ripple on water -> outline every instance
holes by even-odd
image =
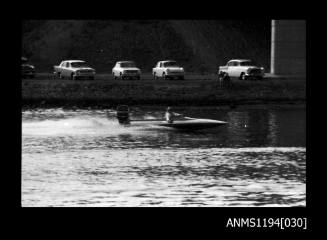
[[[306,206],[306,149],[296,138],[291,145],[288,135],[284,136],[285,126],[301,136],[301,126],[294,126],[295,122],[287,122],[296,117],[290,117],[288,112],[280,114],[277,110],[270,112],[225,112],[218,119],[225,119],[229,117],[228,126],[198,133],[188,133],[136,127],[121,127],[113,118],[114,112],[79,110],[50,109],[23,112],[22,135],[22,206],[204,206]],[[149,111],[147,119],[162,113]],[[260,134],[253,124],[259,124]],[[107,119],[108,113],[112,118]],[[248,127],[243,128],[245,122]]]

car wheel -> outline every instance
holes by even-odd
[[[120,73],[120,80],[123,80],[124,79],[122,75],[122,73]]]
[[[58,77],[59,75],[59,79],[63,79],[63,77],[61,73],[59,73]]]
[[[156,73],[153,73],[153,79],[156,80],[157,80],[157,76]]]
[[[242,80],[246,80],[246,76],[245,73],[241,73],[240,78]]]
[[[164,73],[163,72],[162,77],[165,81],[167,78],[166,74]]]

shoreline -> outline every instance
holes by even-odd
[[[102,75],[97,79],[93,81],[78,81],[51,79],[47,77],[30,80],[30,79],[22,80],[22,108],[47,108],[52,107],[75,108],[94,108],[98,109],[107,108],[111,108],[121,104],[133,106],[140,105],[151,106],[226,106],[233,107],[237,105],[294,104],[306,104],[306,82],[293,80],[267,78],[262,81],[250,81],[232,80],[232,85],[228,88],[221,88],[218,81],[211,75],[198,75],[194,74],[185,80],[164,80],[160,79],[156,81],[152,80],[149,74],[140,80],[127,80],[121,81],[112,79],[111,75]]]
[[[212,107],[233,108],[241,106],[274,105],[278,105],[287,106],[287,105],[298,106],[306,105],[306,100],[298,99],[300,100],[269,100],[271,101],[263,100],[256,100],[244,101],[246,100],[239,101],[221,102],[217,103],[213,102],[204,104],[190,103],[180,103],[180,104],[168,102],[154,103],[149,104],[142,102],[135,103],[127,102],[119,102],[115,103],[111,102],[110,103],[102,102],[104,103],[94,102],[77,102],[65,103],[54,101],[55,102],[47,101],[38,101],[34,102],[22,103],[22,109],[45,108],[53,108],[76,109],[102,109],[113,108],[118,105],[139,106],[145,106],[149,107],[153,106],[164,107],[168,106],[181,107]]]

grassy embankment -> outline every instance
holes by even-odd
[[[253,104],[278,103],[290,103],[305,102],[306,98],[306,85],[305,81],[298,81],[282,79],[267,79],[263,81],[247,81],[243,82],[238,80],[233,81],[233,85],[229,88],[220,88],[215,76],[213,75],[190,75],[186,76],[186,80],[161,80],[153,81],[150,74],[145,74],[140,81],[136,80],[113,80],[110,75],[98,75],[95,81],[76,81],[51,79],[50,75],[39,75],[33,80],[22,80],[22,99],[23,107],[96,107],[98,108],[114,106],[118,104],[139,105],[173,105],[171,106],[191,105],[195,106],[204,105]]]

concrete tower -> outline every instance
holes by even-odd
[[[272,20],[271,29],[271,73],[277,75],[281,75],[291,77],[305,77],[306,73],[306,20]]]

